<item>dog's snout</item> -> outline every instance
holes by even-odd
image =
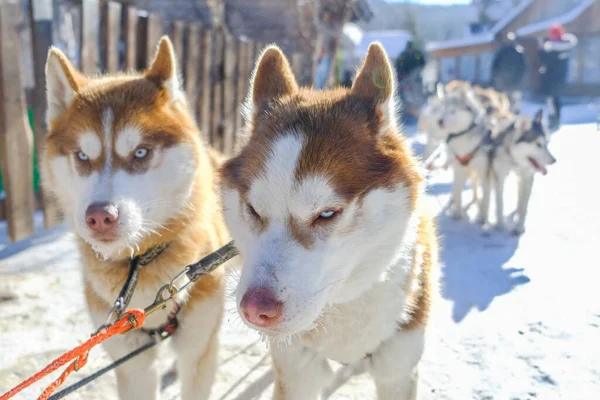
[[[245,319],[251,324],[260,327],[267,327],[275,325],[280,319],[283,303],[279,301],[273,291],[267,288],[261,287],[249,288],[241,299],[240,307]]]
[[[101,202],[103,203],[94,203],[89,206],[86,211],[86,225],[95,233],[104,236],[113,236],[116,230],[119,214],[118,209],[113,203]]]

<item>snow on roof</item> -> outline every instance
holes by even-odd
[[[504,29],[517,17],[529,7],[535,0],[522,0],[517,6],[513,8],[500,20],[495,24],[491,30],[481,34],[465,37],[467,38],[437,42],[433,42],[426,45],[426,51],[432,51],[471,46],[490,43],[492,42],[497,34]]]
[[[373,42],[377,41],[381,43],[390,57],[395,58],[404,50],[408,41],[412,39],[412,34],[405,30],[387,30],[385,31],[368,31],[364,32],[359,43],[354,50],[354,56],[360,58],[365,56],[369,45]]]
[[[566,13],[561,16],[551,19],[539,22],[525,26],[517,30],[516,33],[519,36],[524,36],[534,34],[543,31],[548,30],[553,24],[558,23],[564,25],[573,22],[577,18],[593,4],[596,0],[584,0],[570,11]]]
[[[357,25],[353,23],[346,23],[343,27],[343,33],[355,46],[359,44],[364,34],[361,28]]]
[[[436,50],[447,49],[472,46],[489,43],[494,40],[494,35],[489,32],[476,35],[468,36],[464,38],[460,39],[449,40],[440,42],[433,42],[429,43],[425,46],[426,50],[430,52]]]

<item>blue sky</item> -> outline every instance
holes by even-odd
[[[440,4],[444,5],[459,4],[470,4],[472,0],[411,0],[411,2],[423,4]],[[403,2],[407,0],[405,0],[385,0],[388,2]]]

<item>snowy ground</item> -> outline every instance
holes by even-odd
[[[570,400],[597,399],[600,395],[600,300],[597,288],[600,281],[600,262],[595,258],[600,244],[600,208],[598,204],[598,150],[600,146],[600,132],[596,131],[595,120],[600,110],[600,103],[565,106],[565,126],[552,137],[551,149],[558,160],[545,177],[538,177],[535,183],[525,234],[518,239],[500,231],[484,237],[479,227],[466,221],[456,222],[440,213],[439,226],[443,239],[443,288],[430,340],[420,374],[422,381],[420,399],[487,400],[566,399]],[[84,309],[77,255],[68,232],[58,228],[20,243],[0,242],[0,393],[24,379],[58,355],[86,339],[92,328]],[[221,335],[220,366],[211,399],[270,399],[270,363],[265,347],[253,332],[243,327],[234,313],[227,313]],[[110,373],[72,395],[69,399],[115,399],[114,375]],[[429,192],[431,205],[440,211],[448,199],[451,187],[451,174],[442,170],[432,177]],[[334,395],[333,399],[373,399],[373,385],[365,375],[351,380]],[[88,366],[68,379],[70,384],[110,362],[100,347],[91,353]],[[163,378],[165,399],[177,398],[176,374],[170,373]],[[516,192],[515,182],[508,182],[507,213],[514,208]],[[16,398],[33,399],[41,392],[39,384]],[[417,151],[422,150],[421,138],[416,134],[414,144]],[[173,361],[167,358],[164,363],[167,371]],[[0,226],[0,237],[5,237],[5,226]],[[535,106],[528,104],[526,110],[531,113]]]

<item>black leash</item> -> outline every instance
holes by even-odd
[[[51,396],[48,400],[56,400],[61,399],[66,396],[70,394],[89,383],[95,380],[106,373],[116,368],[122,364],[140,354],[153,347],[160,342],[156,341],[152,341],[121,358],[117,360],[111,364],[99,370],[93,374],[87,377],[82,379],[76,383]]]
[[[151,336],[153,340],[87,377],[51,396],[48,400],[58,400],[68,395],[140,354],[148,350],[169,337],[176,331],[178,324],[176,316],[181,308],[179,304],[175,304],[174,310],[169,314],[167,322],[158,328],[150,330],[144,330]],[[211,273],[223,264],[239,254],[237,249],[232,241],[204,257],[199,261],[184,268],[173,280],[171,284],[184,273],[189,281],[180,290],[202,277]],[[154,260],[169,244],[165,244],[154,248],[130,261],[130,269],[128,277],[114,305],[110,315],[117,312],[123,306],[122,313],[129,303],[136,285],[140,269]]]

